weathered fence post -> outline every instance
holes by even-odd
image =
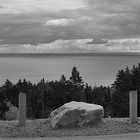
[[[21,126],[25,126],[26,120],[26,94],[24,93],[20,93],[19,96],[19,125]]]
[[[130,108],[129,111],[130,120],[133,124],[134,123],[138,121],[137,114],[137,91],[130,91],[129,104],[130,107],[128,108]]]

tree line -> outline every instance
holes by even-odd
[[[51,112],[52,111],[57,108],[68,102],[73,101],[81,101],[89,103],[93,103],[101,105],[104,107],[105,115],[105,117],[128,117],[129,115],[129,91],[132,90],[139,90],[140,88],[140,65],[139,63],[136,67],[135,64],[131,70],[128,66],[123,70],[119,70],[116,76],[116,78],[114,82],[111,86],[96,86],[92,87],[92,86],[86,83],[84,83],[83,79],[75,65],[72,69],[70,77],[67,79],[65,75],[61,76],[60,80],[50,81],[45,81],[45,79],[42,79],[36,84],[30,82],[25,79],[21,80],[21,79],[15,84],[11,82],[8,78],[0,88],[0,103],[1,103],[6,99],[8,99],[14,105],[18,107],[18,97],[20,92],[22,92],[26,93],[27,99],[27,117],[30,118],[44,118],[48,117]],[[140,106],[140,102],[138,102],[138,106]],[[140,101],[140,96],[138,96],[138,97]],[[140,116],[140,110],[138,113],[139,113]]]

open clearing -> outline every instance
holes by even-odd
[[[103,120],[101,123],[84,127],[78,128],[80,127],[72,128],[53,129],[51,127],[48,119],[26,120],[26,126],[22,127],[18,125],[18,121],[0,121],[0,137],[60,137],[79,136],[89,136],[108,135],[121,134],[136,133],[140,133],[140,117],[137,124],[136,122],[135,124],[130,123],[129,118],[103,118]]]

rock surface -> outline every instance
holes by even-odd
[[[102,106],[93,104],[90,104],[82,102],[77,102],[73,101],[65,104],[59,108],[55,110],[51,113],[49,118],[50,120],[51,125],[53,128],[68,127],[81,126],[93,123],[93,124],[97,122],[101,121],[104,114],[104,110]]]
[[[18,119],[18,115],[19,113],[18,108],[12,105],[12,106],[9,107],[9,111],[5,112],[5,119],[8,120],[17,120]]]

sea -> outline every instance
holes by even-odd
[[[24,78],[33,83],[37,83],[38,82],[43,78],[47,81],[58,80],[60,80],[61,74],[65,75],[68,80],[70,76],[72,68],[76,66],[79,71],[81,76],[82,76],[84,82],[87,83],[92,86],[99,86],[101,85],[106,86],[110,86],[114,81],[116,77],[118,70],[124,69],[128,66],[131,68],[139,63],[140,63],[140,54],[138,53],[89,53],[73,54],[69,53],[63,54],[58,53],[60,54],[55,53],[51,54],[17,54],[11,53],[13,54],[0,54],[0,85],[2,85],[6,79],[10,80],[14,83],[18,82],[19,79],[24,79]]]

